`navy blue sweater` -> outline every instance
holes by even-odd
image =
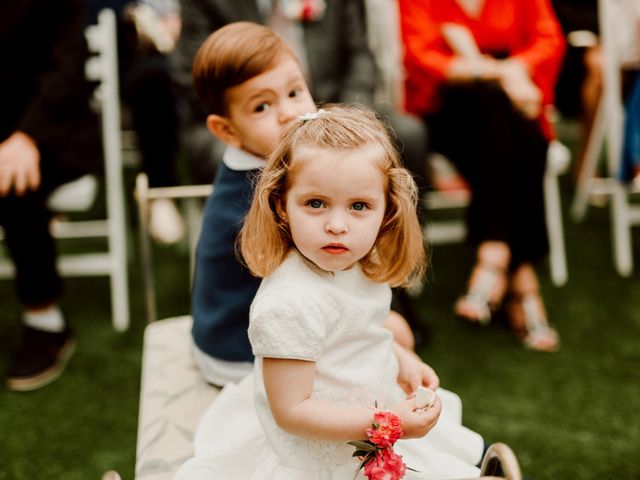
[[[228,361],[254,361],[247,333],[250,305],[260,284],[261,279],[252,276],[236,257],[236,242],[244,217],[249,210],[259,169],[244,171],[233,171],[221,162],[214,183],[214,191],[206,202],[201,233],[197,248],[194,281],[192,294],[193,340],[200,350],[215,358]]]

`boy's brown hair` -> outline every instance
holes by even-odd
[[[242,83],[274,67],[283,54],[289,54],[295,59],[295,54],[282,38],[268,27],[250,22],[234,22],[223,27],[210,34],[198,51],[192,68],[195,90],[202,101],[208,114],[224,115],[228,113],[224,95],[226,90]]]
[[[362,107],[341,105],[326,105],[324,114],[320,113],[308,119],[300,119],[292,125],[279,145],[270,155],[260,177],[251,207],[241,232],[240,241],[241,255],[252,273],[259,277],[268,276],[280,265],[294,245],[288,223],[279,212],[283,210],[287,192],[296,171],[295,152],[299,149],[308,146],[330,149],[349,150],[371,147],[379,147],[383,153],[379,166],[386,180],[386,210],[374,247],[360,262],[366,276],[375,282],[389,282],[392,286],[409,285],[420,280],[426,267],[425,252],[421,228],[416,214],[417,188],[410,173],[401,166],[397,151],[389,137],[388,129],[375,113]]]

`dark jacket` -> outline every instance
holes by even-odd
[[[91,88],[85,79],[84,71],[87,49],[83,31],[86,24],[85,0],[18,0],[0,2],[0,142],[17,130],[23,131],[35,139],[44,162],[53,162],[58,166],[81,172],[95,171],[101,164],[99,126],[97,117],[90,111],[89,104]]]
[[[193,338],[199,349],[216,358],[228,361],[254,361],[247,333],[250,305],[260,284],[260,279],[253,276],[238,260],[236,254],[236,241],[246,215],[250,207],[259,170],[233,171],[221,162],[214,184],[214,192],[208,199],[205,207],[200,238],[197,249],[194,281],[192,294]]]

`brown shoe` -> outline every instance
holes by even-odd
[[[10,364],[6,382],[8,389],[14,391],[28,391],[40,388],[56,380],[62,373],[75,348],[75,339],[69,327],[61,332],[49,332],[35,329],[25,326],[21,345],[14,355]]]
[[[522,480],[522,476],[519,464],[515,455],[509,446],[503,443],[495,443],[490,445],[485,454],[481,463],[480,478],[497,478],[509,480]]]

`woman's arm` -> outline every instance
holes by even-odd
[[[541,103],[545,105],[553,103],[553,93],[558,73],[560,69],[566,48],[566,43],[559,23],[548,0],[536,0],[522,3],[527,10],[521,14],[525,20],[526,36],[530,39],[521,49],[514,51],[508,61],[517,62],[522,65],[532,80],[540,90],[542,95]]]
[[[453,56],[442,35],[440,28],[431,18],[431,2],[425,2],[421,0],[399,0],[399,5],[401,29],[406,58],[406,63],[417,65],[435,78],[443,80],[447,78],[447,72]]]
[[[307,438],[334,441],[347,441],[366,438],[366,429],[371,426],[374,412],[372,408],[346,405],[312,398],[311,394],[315,375],[315,362],[285,359],[263,358],[263,371],[264,383],[270,408],[276,422],[281,428],[289,433]],[[416,438],[424,436],[435,425],[440,414],[441,407],[438,398],[433,407],[426,410],[416,410],[415,398],[410,398],[388,408],[400,417],[406,438]]]

